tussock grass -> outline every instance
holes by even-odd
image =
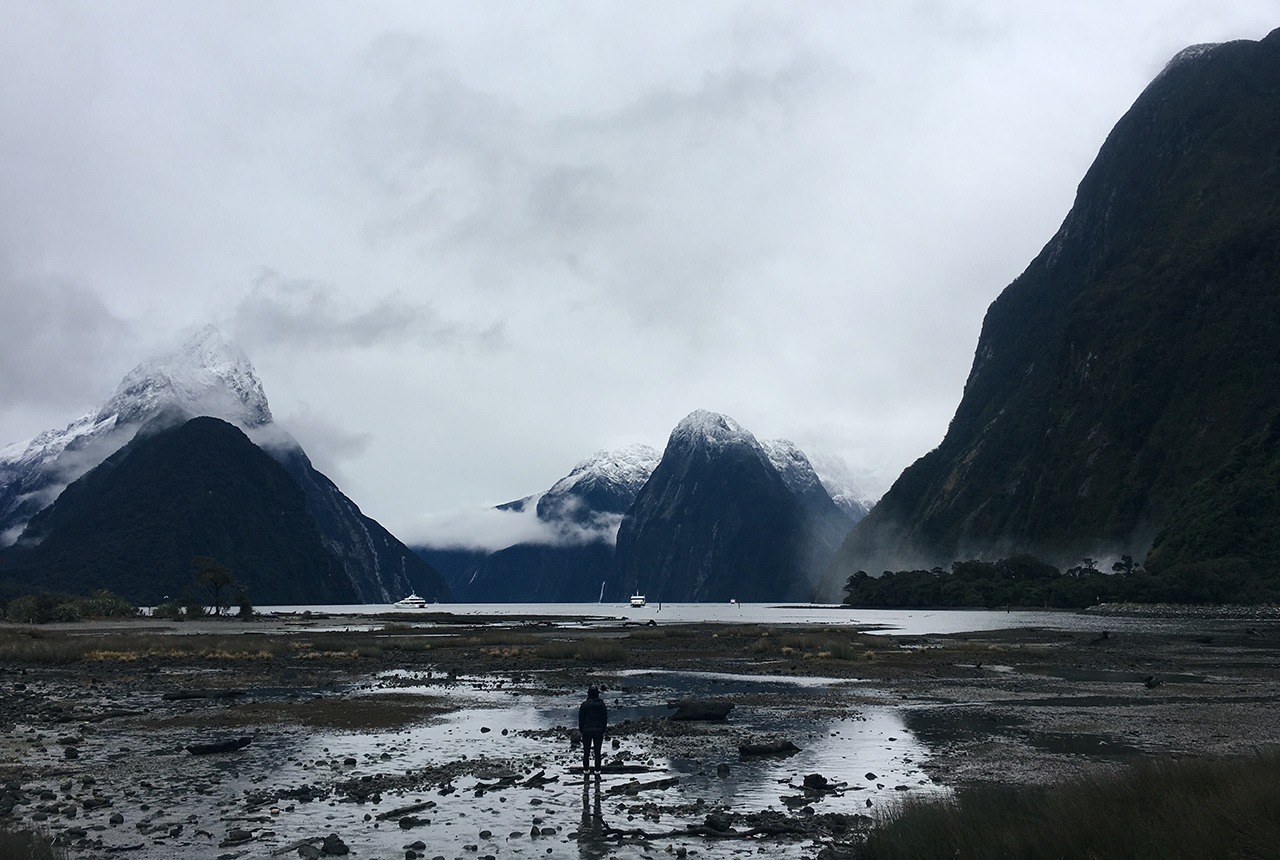
[[[53,847],[51,838],[43,834],[25,830],[8,830],[0,828],[0,858],[7,860],[60,860],[64,855]]]
[[[543,640],[538,635],[511,630],[486,630],[461,639],[459,644],[465,647],[498,646],[530,646],[540,644]]]
[[[609,639],[588,638],[574,641],[553,641],[543,644],[536,652],[537,656],[552,660],[580,660],[592,663],[607,663],[626,661],[629,652],[620,641]]]
[[[853,629],[836,628],[820,631],[789,631],[763,630],[745,648],[750,653],[760,655],[776,654],[784,657],[812,659],[829,659],[850,661],[866,659],[871,652],[869,647],[878,644],[874,637],[859,633]]]
[[[710,636],[695,628],[679,626],[671,627],[644,627],[633,630],[629,633],[629,638],[638,641],[644,641],[674,639],[686,639],[697,638],[701,636]]]
[[[1082,778],[1047,789],[977,789],[961,792],[954,799],[906,801],[889,820],[874,830],[858,855],[866,860],[977,860],[1087,858],[1094,860],[1166,860],[1180,858],[1264,858],[1280,856],[1280,750],[1245,758],[1144,762],[1113,776]]]
[[[285,638],[235,635],[204,635],[192,636],[145,634],[122,634],[90,635],[49,632],[28,628],[0,632],[0,663],[19,665],[64,665],[85,661],[133,661],[147,657],[159,657],[180,659],[207,658],[245,660],[267,659],[289,652],[289,644]]]

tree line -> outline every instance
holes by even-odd
[[[861,570],[847,578],[844,604],[864,608],[976,607],[1083,608],[1101,603],[1247,604],[1280,603],[1280,576],[1259,570],[1241,559],[1222,559],[1202,563],[1181,565],[1153,575],[1128,556],[1123,556],[1106,571],[1099,569],[1097,560],[1085,557],[1079,565],[1063,570],[1031,555],[1017,555],[995,561],[955,561],[949,570],[942,568],[888,571],[875,578]]]

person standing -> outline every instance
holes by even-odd
[[[589,772],[592,751],[594,753],[595,771],[598,775],[601,770],[602,751],[603,741],[608,722],[607,707],[601,698],[599,688],[592,684],[587,691],[587,698],[579,707],[579,729],[583,738],[583,769],[584,775]]]

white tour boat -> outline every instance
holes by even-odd
[[[392,605],[397,608],[425,608],[427,605],[427,600],[413,593]]]
[[[646,599],[644,595],[636,593],[631,596],[630,601],[630,605],[633,607],[643,607],[646,603]]]

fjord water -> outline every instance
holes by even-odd
[[[775,625],[852,626],[865,631],[907,636],[962,633],[1009,629],[1040,629],[1085,632],[1181,629],[1188,623],[1182,619],[1133,618],[1097,615],[1069,610],[983,609],[856,609],[837,605],[745,603],[652,603],[638,608],[618,603],[572,603],[550,604],[518,603],[473,604],[443,603],[416,610],[376,604],[338,605],[288,605],[259,607],[259,612],[296,615],[329,616],[324,626],[329,629],[366,629],[379,623],[369,617],[393,613],[403,616],[421,615],[424,624],[440,613],[463,618],[488,619],[495,623],[545,620],[578,626],[615,625],[622,623],[687,624],[708,623]],[[1194,625],[1197,630],[1205,629],[1201,620]]]

